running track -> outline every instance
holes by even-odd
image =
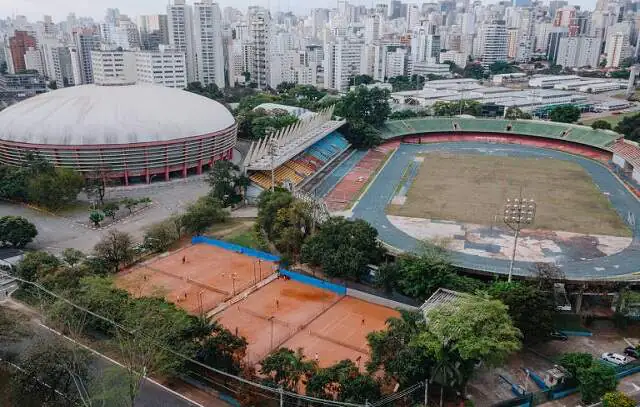
[[[417,153],[439,151],[506,156],[536,157],[560,159],[574,162],[580,165],[589,173],[600,190],[607,194],[612,204],[622,219],[627,220],[630,213],[638,220],[632,229],[634,237],[632,244],[621,252],[610,256],[580,261],[569,261],[557,263],[567,278],[575,280],[586,280],[618,278],[629,279],[640,278],[640,201],[603,165],[592,160],[558,151],[527,146],[476,142],[448,142],[425,144],[401,144],[353,210],[353,217],[366,220],[378,229],[380,240],[393,247],[405,251],[413,251],[418,247],[419,241],[396,228],[386,219],[385,208],[393,196],[396,185],[401,178],[404,169]],[[509,261],[494,259],[454,252],[453,257],[456,266],[482,271],[504,274],[508,273]],[[515,262],[514,275],[526,276],[532,274],[533,263],[523,262]],[[633,273],[639,273],[638,276],[628,276]]]

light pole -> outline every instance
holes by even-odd
[[[273,350],[273,344],[274,326],[274,320],[275,316],[271,316],[271,317],[267,319],[270,321],[270,350]]]
[[[532,199],[514,198],[516,199],[507,199],[504,208],[504,221],[506,225],[514,231],[514,242],[512,254],[510,262],[508,277],[508,282],[511,282],[512,278],[512,274],[516,253],[518,240],[520,231],[523,225],[529,225],[533,223],[536,211],[536,202]]]
[[[237,273],[233,273],[232,276],[232,291],[234,296],[236,294],[235,281],[237,277]]]

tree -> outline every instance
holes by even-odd
[[[89,219],[93,222],[95,227],[99,227],[101,222],[103,221],[105,217],[103,213],[100,211],[95,210],[90,212]]]
[[[501,74],[507,74],[517,72],[519,72],[519,69],[513,65],[505,61],[496,61],[489,66],[489,70],[492,75]]]
[[[115,220],[117,213],[117,212],[120,208],[119,204],[114,202],[110,202],[103,206],[103,213],[108,217],[112,218],[112,221],[116,221]]]
[[[300,381],[311,376],[317,369],[317,365],[314,361],[306,360],[301,347],[295,351],[287,348],[281,348],[266,357],[261,363],[261,368],[260,373],[270,378],[271,383],[290,391],[297,391]]]
[[[182,216],[181,223],[187,233],[198,235],[203,234],[207,228],[216,223],[223,222],[228,218],[228,212],[224,210],[222,203],[217,199],[207,196],[199,198],[195,203],[190,205]]]
[[[423,348],[416,346],[414,340],[424,327],[424,320],[422,314],[417,312],[400,311],[400,318],[389,318],[386,322],[386,329],[369,333],[367,339],[371,352],[370,360],[366,365],[367,370],[371,375],[382,369],[386,377],[397,382],[404,388],[423,381],[428,377],[428,373],[434,364],[432,360]]]
[[[328,368],[320,369],[308,380],[307,387],[307,394],[316,397],[331,399],[343,402],[360,403],[377,400],[380,396],[380,389],[379,385],[371,376],[361,374],[353,361],[349,360],[343,360]]]
[[[140,202],[136,199],[131,198],[127,197],[120,201],[120,204],[126,208],[131,216],[132,212],[136,205]]]
[[[225,96],[215,83],[211,83],[203,87],[201,82],[190,82],[185,90],[194,93],[201,95],[214,100],[219,100]]]
[[[105,234],[101,241],[96,244],[94,248],[95,256],[103,260],[114,273],[118,272],[120,267],[128,265],[133,259],[134,254],[132,237],[129,234],[115,230],[111,230]]]
[[[248,178],[240,173],[239,167],[231,162],[226,160],[219,160],[215,162],[208,176],[208,182],[211,187],[210,196],[220,201],[226,207],[241,201],[243,196],[244,190],[249,184]]]
[[[309,203],[299,200],[294,200],[289,207],[278,209],[273,227],[273,242],[278,250],[284,255],[297,260],[302,246],[307,237],[312,233],[313,221],[312,209]]]
[[[361,120],[352,120],[354,121],[349,121],[343,129],[343,133],[346,139],[356,148],[371,148],[377,146],[381,141],[380,132],[373,126]]]
[[[350,78],[348,82],[350,86],[356,86],[373,84],[374,80],[371,76],[363,74],[359,74],[361,75],[356,75]]]
[[[606,393],[614,391],[617,386],[617,382],[616,373],[614,369],[601,363],[593,363],[589,368],[579,370],[578,374],[579,388],[584,403],[593,403],[599,401]]]
[[[500,281],[495,283],[489,288],[488,292],[490,296],[503,302],[508,308],[508,312],[515,326],[522,332],[524,341],[529,344],[533,344],[547,340],[549,338],[549,334],[553,329],[553,320],[555,313],[555,304],[552,291],[544,291],[535,285],[524,282],[515,282],[509,283]]]
[[[510,107],[506,110],[505,114],[505,118],[509,120],[524,119],[530,119],[532,118],[531,114],[524,112],[520,109],[516,107]]]
[[[74,200],[82,189],[84,184],[84,179],[81,175],[73,170],[65,168],[56,168],[52,171],[39,173],[31,177],[28,186],[28,198],[33,202],[54,210],[60,209]]]
[[[485,79],[488,75],[485,71],[485,69],[481,64],[477,63],[468,63],[465,67],[462,74],[465,78],[481,79]]]
[[[86,177],[85,180],[84,190],[88,198],[97,200],[100,206],[104,205],[104,200],[106,193],[106,189],[110,182],[110,172],[107,170],[103,170],[100,169],[89,172]]]
[[[632,56],[624,58],[621,62],[620,60],[619,68],[628,68],[630,67],[636,63],[636,58]]]
[[[22,248],[32,241],[38,234],[36,227],[25,218],[18,216],[4,216],[0,218],[0,247],[4,244],[9,244],[14,247],[18,248]]]
[[[286,93],[293,89],[297,86],[295,82],[282,82],[276,86],[276,91],[279,93]]]
[[[608,121],[604,120],[597,120],[593,122],[591,126],[594,129],[602,129],[611,130],[612,128],[611,124]]]
[[[148,249],[154,252],[164,252],[176,242],[180,237],[175,227],[175,224],[169,220],[165,220],[151,225],[146,231],[144,235],[144,246]]]
[[[78,264],[82,262],[86,257],[84,253],[79,250],[71,248],[65,248],[62,253],[62,257],[65,263],[67,263],[71,268]]]
[[[518,329],[514,327],[507,312],[507,307],[499,301],[477,296],[467,296],[439,306],[428,312],[425,316],[427,320],[426,329],[417,336],[415,340],[416,345],[424,349],[427,354],[433,355],[437,362],[452,365],[458,364],[455,385],[461,388],[469,378],[473,366],[480,361],[491,367],[501,365],[510,354],[520,349],[520,339],[521,335]],[[450,385],[446,380],[442,385]]]
[[[61,406],[78,405],[88,396],[87,389],[89,375],[88,362],[88,357],[85,353],[73,348],[54,337],[47,337],[36,341],[22,354],[18,364],[22,369],[13,376],[11,386],[13,399],[20,405],[34,405]]]
[[[560,360],[560,364],[570,373],[573,378],[577,380],[579,376],[579,372],[590,367],[594,363],[593,356],[588,353],[575,352],[573,353],[567,353],[562,356]]]
[[[198,335],[193,335],[200,347],[196,353],[196,359],[205,364],[225,371],[234,374],[238,374],[242,368],[242,362],[245,357],[246,353],[247,342],[245,338],[236,336],[227,329],[215,321],[209,320],[204,317],[198,317],[197,321],[203,328],[201,335],[202,339],[197,341]]]
[[[399,120],[413,118],[417,117],[418,115],[415,111],[407,109],[403,110],[394,112],[389,116],[389,120]]]
[[[393,92],[396,92],[412,90],[418,90],[423,88],[425,81],[425,77],[418,75],[413,75],[411,76],[399,76],[388,78],[387,82],[391,84]]]
[[[277,213],[282,209],[290,207],[294,200],[291,192],[281,188],[276,188],[274,191],[266,190],[261,193],[258,199],[258,217],[257,222],[270,240],[275,238],[274,229]]]
[[[318,233],[310,237],[304,244],[301,251],[301,260],[316,266],[321,265],[324,272],[330,276],[359,280],[366,272],[366,265],[371,264],[379,264],[385,251],[377,240],[378,231],[365,221],[360,219],[354,221],[335,217],[323,223]]]
[[[571,105],[564,105],[553,108],[550,112],[549,115],[550,120],[556,122],[569,123],[573,123],[579,119],[581,114],[580,109],[575,106]]]
[[[624,135],[626,139],[634,141],[640,140],[640,114],[634,114],[636,115],[623,117],[623,119],[618,123],[613,130]]]
[[[367,87],[361,86],[352,91],[348,92],[345,96],[340,99],[336,105],[335,114],[346,118],[348,122],[355,121],[362,121],[375,127],[379,128],[383,126],[391,111],[388,101],[390,94],[388,90],[377,88],[368,89]]]
[[[28,168],[0,165],[0,197],[3,198],[15,200],[26,200],[28,192],[29,172]]]
[[[635,400],[624,393],[616,391],[606,393],[602,399],[603,407],[635,407],[637,404]]]
[[[15,271],[16,276],[24,280],[32,282],[36,282],[46,276],[55,273],[60,266],[61,265],[59,259],[53,255],[40,251],[36,251],[32,252],[27,252],[23,258],[18,264]],[[23,290],[30,291],[35,290],[32,286],[20,283]]]

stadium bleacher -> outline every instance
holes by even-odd
[[[382,139],[388,139],[420,133],[450,133],[454,131],[458,132],[515,134],[536,137],[541,137],[561,140],[601,148],[610,147],[621,136],[613,132],[604,130],[595,130],[589,127],[569,124],[535,120],[478,119],[461,117],[451,118],[436,117],[438,118],[420,118],[405,120],[387,121],[382,131]],[[457,124],[457,129],[453,128],[454,123]],[[512,127],[508,131],[508,126]]]
[[[350,147],[349,142],[337,131],[329,134],[306,149],[300,154],[276,168],[274,172],[276,185],[281,185],[288,181],[297,185],[310,176],[327,163]],[[271,188],[271,173],[268,171],[255,171],[248,176],[255,184],[264,189]]]

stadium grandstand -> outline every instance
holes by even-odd
[[[247,191],[247,197],[250,201],[256,198],[262,190],[269,189],[272,185],[287,187],[291,189],[299,187],[312,179],[321,170],[333,162],[350,148],[350,144],[337,130],[345,124],[345,120],[332,120],[333,106],[309,116],[290,126],[272,133],[263,139],[252,143],[243,163],[243,167],[252,182]]]

